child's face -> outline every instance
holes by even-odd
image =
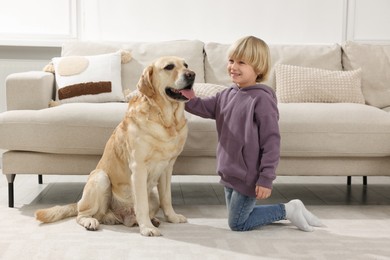
[[[240,88],[255,85],[256,81],[257,75],[251,65],[247,64],[243,61],[233,59],[229,59],[227,67],[228,72],[230,77],[233,82],[237,84]]]

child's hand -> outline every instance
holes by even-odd
[[[261,186],[256,186],[256,199],[265,199],[269,197],[270,197],[272,190]]]

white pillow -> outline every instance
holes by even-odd
[[[361,88],[361,69],[350,71],[336,71],[313,68],[295,66],[289,65],[279,64],[275,66],[276,82],[276,94],[279,102],[284,103],[302,103],[307,102],[330,103],[365,103]]]
[[[124,96],[122,91],[121,76],[121,51],[113,53],[90,56],[72,56],[58,57],[52,59],[55,71],[55,75],[57,86],[57,98],[61,103],[80,102],[89,102],[94,103],[103,102],[124,101]]]
[[[227,86],[217,85],[218,84],[204,83],[195,83],[193,87],[194,93],[195,91],[195,96],[200,97],[204,97],[213,96],[217,94],[219,92],[227,88]]]

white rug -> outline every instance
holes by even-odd
[[[259,230],[247,232],[233,232],[228,229],[225,213],[225,206],[219,205],[214,206],[196,205],[185,206],[181,205],[175,207],[176,211],[187,216],[189,223],[181,224],[173,224],[162,222],[160,228],[163,233],[163,237],[144,237],[139,234],[137,227],[129,228],[121,225],[113,226],[101,226],[100,230],[95,232],[87,231],[77,224],[74,218],[67,219],[53,224],[41,224],[34,220],[33,214],[36,209],[46,206],[34,204],[12,209],[0,204],[0,259],[116,259],[268,259],[390,259],[390,206],[385,205],[371,206],[308,206],[328,227],[316,229],[313,233],[302,232],[285,222],[278,223],[264,227]]]

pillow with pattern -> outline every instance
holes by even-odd
[[[364,104],[365,102],[361,87],[361,69],[350,71],[336,71],[305,67],[279,64],[275,66],[276,86],[276,94],[279,102],[284,103],[302,103],[306,102],[329,103],[359,103]]]
[[[113,53],[90,56],[73,56],[57,57],[52,59],[54,67],[55,75],[57,86],[57,98],[61,103],[80,102],[89,102],[94,103],[103,102],[124,101],[124,96],[122,91],[121,78],[121,51]]]
[[[213,96],[217,94],[219,92],[229,87],[225,86],[219,85],[216,84],[206,83],[195,83],[193,87],[195,94],[195,96],[200,97],[204,97]]]

